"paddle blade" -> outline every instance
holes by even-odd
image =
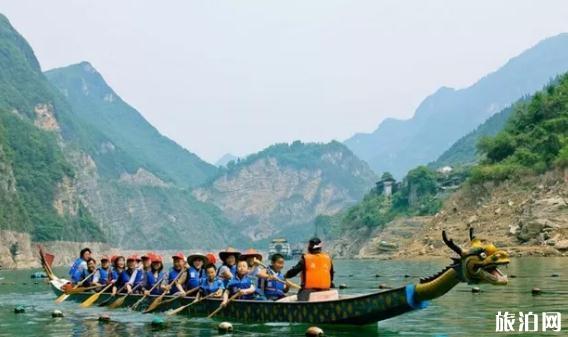
[[[156,298],[144,312],[144,313],[148,313],[156,309],[162,302],[162,297],[157,297],[159,298]]]
[[[111,309],[117,308],[121,306],[122,306],[125,301],[126,297],[126,295],[123,296],[117,299],[112,303],[109,306],[109,308],[113,308]]]
[[[100,293],[96,293],[92,295],[80,304],[80,307],[83,308],[87,308],[89,307],[99,299]]]
[[[168,316],[172,316],[177,314],[181,312],[185,309],[191,305],[189,304],[182,306],[176,309],[168,311],[166,314]]]
[[[55,303],[59,304],[66,300],[70,295],[71,294],[67,294],[65,293],[61,295],[55,300]]]

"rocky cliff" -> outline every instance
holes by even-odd
[[[372,187],[376,179],[374,174],[365,163],[356,158],[346,147],[336,142],[325,144],[305,144],[297,142],[290,144],[279,144],[268,148],[237,163],[229,164],[225,173],[208,185],[195,190],[194,194],[199,200],[216,204],[241,232],[253,240],[259,240],[279,235],[284,235],[293,240],[298,238],[303,240],[314,231],[312,224],[315,217],[320,214],[331,215],[356,202]]]
[[[427,256],[447,256],[450,252],[441,240],[441,231],[446,229],[457,242],[466,243],[468,228],[473,227],[478,237],[491,240],[499,247],[504,248],[513,255],[568,255],[568,171],[558,170],[537,176],[525,177],[520,180],[469,186],[464,187],[447,199],[442,210],[433,217],[398,218],[382,228],[371,232],[352,233],[348,236],[336,241],[331,245],[332,252],[341,257],[380,258]]]

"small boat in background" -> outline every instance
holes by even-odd
[[[275,254],[280,254],[287,260],[291,260],[293,256],[292,257],[292,252],[291,247],[286,238],[277,238],[272,240],[269,246],[269,256],[271,256]]]

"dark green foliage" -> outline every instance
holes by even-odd
[[[55,133],[41,130],[33,125],[35,115],[34,108],[39,104],[48,104],[52,106],[58,119],[65,120],[65,104],[57,97],[42,73],[32,50],[27,43],[10,25],[6,18],[0,14],[0,168],[0,181],[9,181],[12,174],[15,179],[15,189],[0,189],[0,228],[30,232],[36,240],[53,240],[57,239],[76,240],[103,240],[102,234],[80,202],[77,216],[59,216],[53,206],[56,189],[64,177],[73,178],[74,174],[73,170],[64,157]]]
[[[478,145],[479,150],[483,155],[483,162],[472,169],[472,181],[477,182],[488,180],[501,180],[527,174],[541,173],[552,168],[556,165],[564,167],[566,163],[566,147],[568,143],[568,75],[565,75],[544,90],[536,94],[528,101],[516,104],[511,117],[502,132],[493,137],[483,138]]]
[[[326,231],[332,236],[336,237],[343,232],[357,230],[362,228],[373,229],[384,225],[399,216],[431,215],[436,213],[441,208],[442,202],[439,195],[440,182],[445,177],[423,166],[411,170],[390,198],[385,196],[375,189],[366,195],[362,201],[345,212],[330,219],[319,219],[321,228],[332,227]]]

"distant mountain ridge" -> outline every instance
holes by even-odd
[[[194,191],[194,195],[201,201],[215,204],[234,225],[238,231],[255,241],[281,235],[285,236],[294,241],[303,240],[314,232],[313,221],[320,214],[332,215],[360,200],[376,181],[377,177],[367,164],[359,159],[344,145],[335,141],[326,144],[314,143],[304,143],[297,141],[290,144],[276,144],[229,165],[218,178]]]
[[[227,153],[217,160],[215,164],[217,167],[228,166],[226,165],[230,162],[238,159],[238,157],[230,153]]]
[[[458,90],[444,87],[425,99],[417,109],[414,116],[407,120],[385,119],[373,133],[355,135],[344,142],[356,155],[367,161],[376,172],[388,171],[401,178],[409,169],[419,165],[428,163],[436,159],[455,142],[494,114],[500,111],[522,97],[533,93],[541,88],[557,75],[568,71],[568,34],[564,33],[544,40],[510,60],[501,68],[486,76],[470,87]]]
[[[85,122],[98,130],[111,141],[106,147],[119,147],[124,151],[139,165],[154,173],[163,180],[173,182],[177,185],[186,187],[200,185],[217,174],[217,168],[206,162],[168,138],[162,135],[149,123],[143,118],[141,114],[125,102],[112,90],[93,66],[86,61],[81,63],[47,71],[45,74],[51,83],[60,90],[70,103],[76,115],[82,118]],[[97,151],[111,150],[103,147]]]

